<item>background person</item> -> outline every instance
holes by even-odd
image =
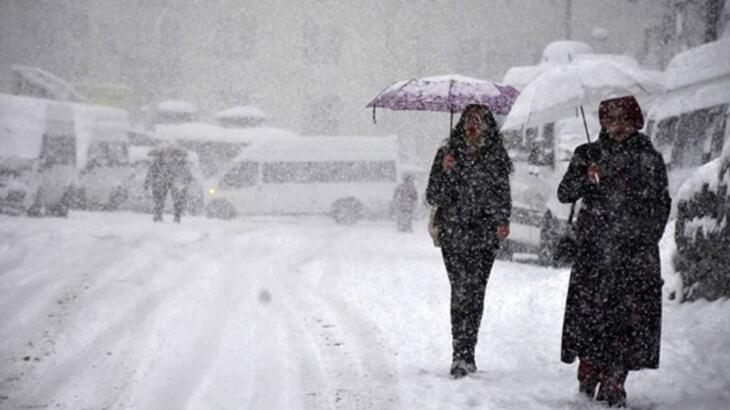
[[[658,367],[661,329],[661,279],[658,243],[663,233],[670,210],[666,171],[662,156],[655,150],[649,138],[637,130],[643,128],[644,118],[634,96],[602,101],[598,112],[602,130],[598,141],[578,146],[558,189],[558,199],[565,204],[583,198],[583,203],[575,225],[579,247],[576,261],[571,272],[563,326],[561,360],[568,364],[579,358],[578,374],[579,391],[611,406],[624,407],[626,399],[625,382],[629,371]]]
[[[414,179],[413,175],[407,174],[403,176],[403,180],[395,189],[393,199],[393,204],[397,228],[398,232],[413,232],[412,222],[418,198],[418,194],[414,183]]]
[[[153,221],[158,222],[162,221],[162,215],[167,194],[169,191],[173,202],[174,222],[180,222],[182,213],[184,209],[188,188],[191,183],[193,178],[186,157],[186,152],[178,148],[164,147],[154,151],[154,159],[150,167],[144,183],[145,189],[151,189],[154,202],[153,211]]]
[[[476,371],[475,350],[482,315],[486,285],[500,242],[509,235],[509,221],[511,210],[509,175],[512,169],[512,165],[497,128],[493,115],[487,107],[482,105],[470,105],[465,108],[446,145],[438,150],[432,166],[427,189],[427,202],[436,207],[435,222],[438,228],[438,238],[451,287],[451,321],[453,349],[451,375],[457,378],[464,377],[467,373]]]

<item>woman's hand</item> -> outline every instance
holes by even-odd
[[[587,174],[588,178],[591,183],[598,184],[600,180],[599,173],[599,165],[593,162],[590,162],[587,169]]]
[[[508,237],[510,233],[510,229],[509,224],[500,224],[497,229],[497,236],[500,241],[504,240]]]
[[[442,160],[442,166],[443,170],[452,170],[455,164],[455,158],[450,154],[445,154]]]

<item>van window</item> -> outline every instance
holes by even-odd
[[[234,165],[224,176],[221,182],[221,188],[240,188],[255,185],[258,172],[258,168],[259,164],[255,162],[241,162]]]
[[[90,144],[88,151],[88,167],[91,168],[99,166],[104,167],[120,166],[128,164],[128,150],[127,143],[115,141],[95,141]]]
[[[354,182],[392,182],[397,180],[395,161],[328,161],[324,162],[276,162],[263,164],[263,183],[331,183]]]
[[[40,157],[44,166],[49,167],[55,165],[64,165],[75,164],[76,160],[76,147],[75,138],[72,136],[67,136],[51,135],[45,134],[43,137]]]

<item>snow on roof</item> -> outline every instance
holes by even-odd
[[[552,62],[530,66],[516,66],[509,69],[505,75],[503,83],[514,87],[521,91],[524,87],[541,74],[553,66]]]
[[[667,84],[670,89],[676,89],[698,83],[704,81],[708,81],[719,78],[730,76],[730,38],[721,38],[719,40],[696,47],[675,55],[670,61],[666,69]]]
[[[659,121],[664,118],[678,115],[696,110],[730,102],[730,77],[727,77],[723,80],[719,80],[681,88],[676,90],[671,90],[661,98],[656,100],[649,112],[647,118]]]
[[[593,53],[592,47],[586,43],[578,41],[560,40],[548,44],[544,49],[542,58],[542,62],[551,63],[568,63],[577,56],[581,54],[588,54]]]
[[[20,65],[13,65],[11,69],[14,75],[18,76],[24,81],[43,90],[46,97],[56,100],[82,102],[88,102],[87,98],[77,90],[74,86],[49,72],[36,67]]]
[[[310,161],[373,161],[398,160],[398,151],[397,140],[396,136],[378,137],[366,137],[315,136],[306,137],[260,141],[244,149],[235,160],[239,161],[246,160],[268,161],[272,162],[281,161],[305,162]]]
[[[200,122],[192,122],[181,124],[158,124],[155,128],[155,133],[160,139],[169,141],[182,140],[204,142],[220,142],[248,144],[260,140],[267,140],[281,138],[296,138],[300,136],[292,130],[274,127],[236,128],[226,128],[215,124]]]
[[[226,109],[218,112],[213,115],[214,118],[219,119],[225,119],[229,118],[231,119],[244,118],[263,119],[267,118],[266,114],[260,109],[258,107],[246,105],[247,106],[239,106]]]
[[[198,112],[198,109],[192,104],[186,101],[180,100],[167,100],[161,102],[157,104],[157,112],[186,113],[193,114]]]

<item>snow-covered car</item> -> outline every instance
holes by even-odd
[[[722,156],[697,169],[691,177],[682,185],[677,196],[677,218],[675,222],[675,237],[677,252],[673,258],[674,267],[680,278],[678,291],[681,301],[688,301],[704,298],[711,300],[730,296],[730,223],[730,145],[726,145]]]
[[[150,153],[154,148],[150,146],[130,146],[129,150],[131,171],[127,185],[128,189],[128,194],[119,208],[137,212],[152,213],[154,203],[151,192],[143,186],[153,159]],[[204,192],[204,182],[197,154],[191,151],[186,151],[186,158],[193,176],[193,180],[188,188],[184,211],[192,215],[200,214],[203,210]],[[167,198],[165,204],[165,212],[172,212],[172,198]]]
[[[730,39],[728,37],[690,49],[678,54],[670,60],[665,73],[669,92],[659,98],[648,112],[645,132],[651,137],[655,146],[662,154],[667,167],[669,179],[670,195],[674,197],[682,185],[699,167],[720,156],[730,137],[730,128],[727,120],[730,113],[730,52]],[[672,216],[676,215],[676,201],[673,201]]]

